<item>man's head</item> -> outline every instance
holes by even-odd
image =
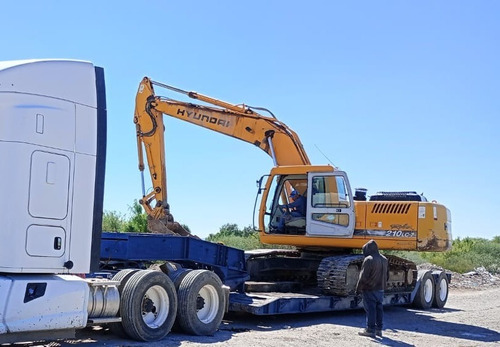
[[[363,254],[366,258],[366,256],[374,255],[378,253],[379,253],[378,246],[376,242],[373,239],[369,241],[362,247]]]
[[[293,200],[295,200],[301,195],[297,192],[299,191],[293,190],[290,195],[290,198]]]

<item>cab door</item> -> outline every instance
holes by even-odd
[[[308,188],[307,199],[308,203],[306,221],[306,235],[311,236],[340,237],[352,237],[354,230],[355,221],[354,206],[350,185],[346,173],[341,171],[337,171],[329,173],[316,173],[312,172],[308,173]]]

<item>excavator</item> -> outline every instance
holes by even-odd
[[[284,291],[295,285],[316,288],[329,295],[353,295],[363,257],[359,250],[369,240],[374,239],[381,250],[441,252],[451,249],[451,215],[449,209],[414,192],[379,192],[368,199],[366,189],[352,190],[346,173],[330,165],[312,165],[297,134],[265,108],[231,104],[196,92],[187,91],[144,77],[139,86],[136,98],[134,121],[136,127],[139,167],[142,177],[143,198],[139,201],[148,215],[148,227],[151,232],[193,236],[173,219],[167,199],[164,129],[163,114],[252,144],[260,148],[272,158],[274,165],[269,173],[259,180],[258,234],[262,243],[289,247],[279,249],[259,250],[247,253],[247,267],[251,277],[246,286],[257,291],[258,283],[272,283],[277,286],[267,290]],[[394,255],[388,255],[389,263],[388,291],[412,290],[417,280],[416,264]],[[300,216],[291,212],[289,207],[291,196],[299,194],[306,202],[306,214]],[[193,103],[155,95],[154,86],[185,95],[197,103]],[[144,152],[146,156],[153,189],[147,195],[144,186]]]

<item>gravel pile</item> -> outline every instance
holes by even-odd
[[[479,267],[473,271],[461,274],[447,270],[445,270],[447,273],[451,273],[452,279],[450,284],[450,288],[461,289],[475,289],[479,290],[484,289],[500,286],[500,276],[494,275],[489,272],[483,267]],[[444,269],[440,267],[429,263],[425,263],[417,266],[418,269],[442,270]]]

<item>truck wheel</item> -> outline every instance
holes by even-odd
[[[443,308],[445,305],[447,301],[449,290],[449,286],[448,277],[447,277],[445,272],[440,272],[435,286],[435,292],[434,296],[433,305],[431,306],[438,308]]]
[[[226,299],[222,287],[222,282],[216,274],[207,270],[193,270],[187,274],[180,283],[178,293],[179,303],[177,315],[177,321],[184,332],[196,335],[213,335],[219,327],[225,311]]]
[[[171,280],[163,272],[148,270],[142,270],[133,274],[125,284],[121,298],[120,308],[123,328],[130,337],[139,341],[153,341],[162,339],[169,333],[175,320],[177,308],[177,297],[175,292],[175,288]]]
[[[133,274],[140,270],[134,269],[126,269],[120,271],[113,276],[112,281],[120,281],[118,288],[119,293],[121,298],[123,289],[125,285]],[[109,327],[112,333],[122,338],[128,338],[130,337],[127,333],[123,327],[122,322],[118,323],[109,323]],[[122,315],[119,311],[118,316]]]
[[[118,287],[120,293],[121,293],[125,284],[130,278],[132,275],[139,271],[138,269],[125,269],[120,271],[113,276],[111,280],[114,281],[120,281],[120,285]]]
[[[421,282],[413,302],[414,306],[421,309],[429,309],[433,303],[434,297],[434,281],[432,275],[430,271],[427,271],[422,277],[420,281]]]

